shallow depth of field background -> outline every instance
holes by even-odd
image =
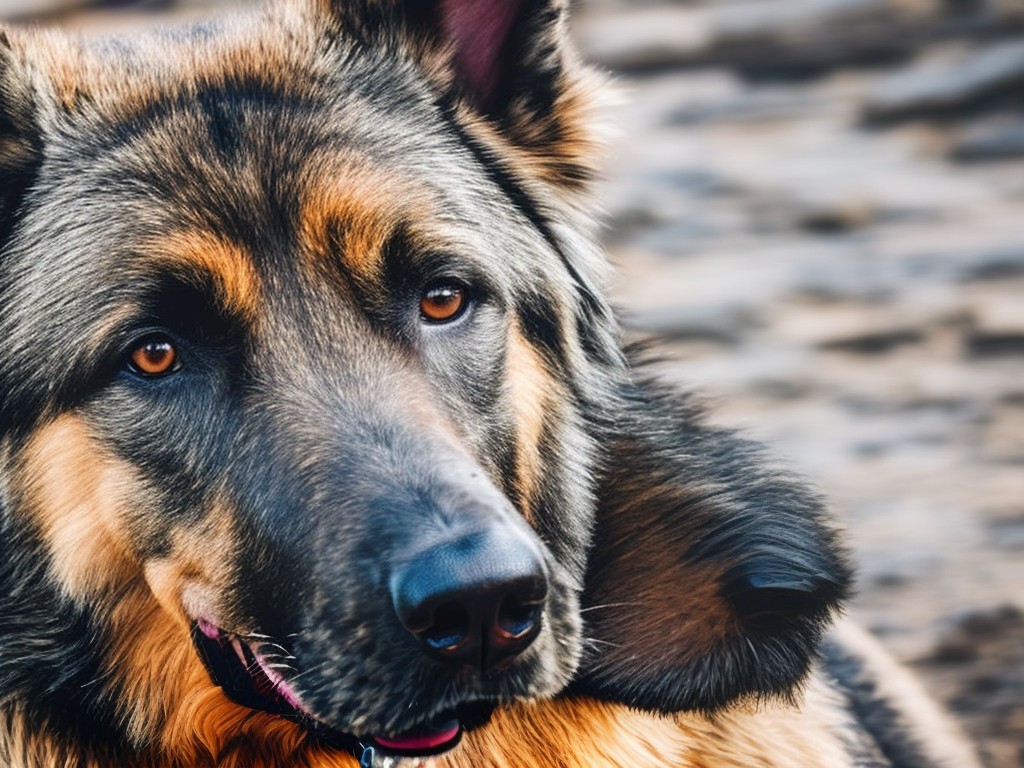
[[[1024,0],[582,0],[573,29],[588,59],[612,72],[624,103],[609,110],[607,120],[618,128],[599,197],[606,212],[606,241],[618,271],[612,290],[631,334],[660,336],[664,376],[708,396],[716,419],[763,439],[827,493],[847,525],[860,565],[859,593],[850,612],[874,630],[965,723],[994,767],[1024,766]],[[0,0],[0,18],[43,19],[99,31],[208,12],[210,1]]]

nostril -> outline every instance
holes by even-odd
[[[448,665],[491,672],[505,668],[535,640],[541,631],[542,606],[547,596],[548,584],[543,559],[532,542],[500,525],[447,538],[408,557],[392,572],[389,582],[393,607],[402,626],[413,636],[426,654]]]
[[[501,603],[496,619],[497,628],[499,635],[502,639],[511,640],[519,639],[532,631],[537,625],[540,619],[541,605],[535,602],[531,603],[524,602],[517,595],[509,595]]]
[[[470,632],[470,618],[465,607],[455,602],[446,602],[437,607],[434,612],[432,625],[417,633],[422,641],[429,647],[434,650],[450,653],[456,651],[465,641]]]

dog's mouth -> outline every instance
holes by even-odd
[[[344,750],[364,759],[368,751],[387,756],[427,757],[447,752],[458,744],[464,732],[484,724],[489,720],[495,705],[484,702],[474,702],[442,715],[412,730],[398,734],[384,734],[361,737],[331,727],[318,718],[307,708],[281,673],[286,667],[287,658],[268,657],[260,653],[258,644],[201,620],[193,624],[192,639],[215,684],[221,687],[229,698],[240,705],[294,721],[308,730],[314,738],[328,746]]]

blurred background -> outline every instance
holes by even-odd
[[[859,593],[850,612],[881,637],[964,722],[994,768],[1024,767],[1024,0],[585,0],[577,3],[574,32],[587,58],[611,72],[624,101],[607,116],[618,129],[599,196],[607,213],[606,243],[619,270],[612,291],[632,334],[660,336],[663,375],[711,398],[715,419],[764,439],[827,493],[848,527],[860,564]],[[0,18],[103,30],[198,15],[232,0],[0,0]]]

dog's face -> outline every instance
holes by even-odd
[[[564,45],[564,3],[527,0],[291,0],[249,21],[87,44],[41,33],[0,38],[0,479],[4,548],[0,579],[0,681],[20,708],[79,735],[109,728],[134,749],[161,749],[183,762],[223,751],[241,732],[291,751],[298,741],[417,755],[447,750],[498,703],[552,696],[572,683],[585,694],[655,710],[714,709],[747,694],[785,693],[804,675],[822,626],[846,579],[817,500],[751,465],[760,459],[732,436],[710,431],[630,382],[598,284],[600,262],[579,209],[595,146],[588,129],[589,78]]]
[[[334,731],[405,745],[412,734],[441,721],[443,733],[467,704],[551,695],[565,686],[577,665],[580,643],[578,606],[590,520],[591,447],[584,433],[575,370],[602,351],[601,307],[584,307],[576,262],[588,245],[554,234],[538,202],[577,183],[570,150],[540,157],[521,182],[506,168],[515,153],[521,166],[536,152],[494,127],[499,121],[546,121],[545,150],[567,141],[552,109],[573,109],[568,63],[562,61],[557,12],[539,22],[527,4],[452,2],[422,15],[399,4],[369,3],[363,10],[291,5],[242,26],[145,41],[136,48],[49,52],[24,100],[9,86],[10,102],[26,108],[25,153],[33,172],[9,229],[3,264],[4,422],[10,437],[16,505],[40,533],[59,589],[78,600],[106,606],[143,583],[166,615],[145,620],[189,626],[219,681],[244,704],[301,715]],[[565,71],[566,85],[535,104],[509,90],[507,63],[474,60],[460,80],[461,37],[489,31],[498,47],[514,46]],[[165,641],[122,617],[105,639],[126,656],[143,657]],[[106,55],[119,69],[97,85],[88,76]],[[517,37],[536,25],[538,53]],[[169,63],[142,65],[151,54]]]

